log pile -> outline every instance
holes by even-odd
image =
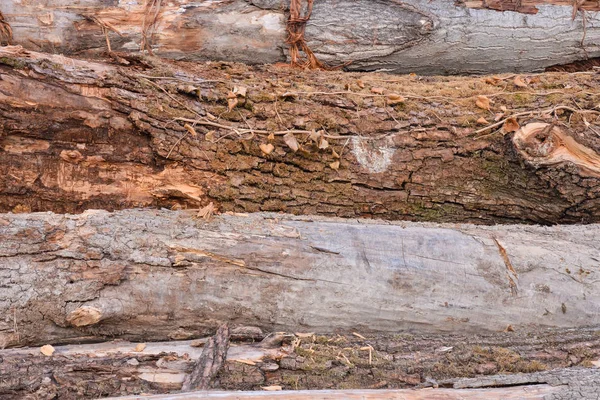
[[[571,74],[533,71],[599,54],[596,1],[460,2],[418,1],[410,6],[393,1],[318,1],[306,10],[293,1],[287,24],[287,41],[296,51],[282,51],[288,2],[270,0],[198,2],[133,1],[110,5],[94,0],[78,6],[62,0],[35,6],[12,0],[0,4],[0,45],[0,52],[0,286],[0,399],[140,398],[143,393],[160,399],[223,398],[365,398],[532,399],[597,397],[599,392],[600,340],[598,307],[600,288],[600,71],[593,69]],[[505,71],[499,75],[470,76],[389,75],[375,70],[429,73]],[[325,67],[319,60],[359,72],[299,70],[297,66]],[[464,38],[447,33],[462,26]]]

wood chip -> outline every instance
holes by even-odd
[[[55,348],[51,345],[45,345],[40,348],[41,353],[46,356],[52,356],[55,351]]]
[[[277,385],[271,385],[273,386],[268,386],[262,387],[260,388],[266,391],[280,391],[284,389],[281,386]]]
[[[241,359],[235,359],[237,360],[232,360],[232,361],[248,365],[254,366],[257,364],[254,361]]]
[[[145,344],[147,343],[138,343],[135,347],[134,352],[143,352],[147,345]]]
[[[353,335],[361,339],[366,340],[366,338],[358,333],[356,332],[352,332],[352,336]]]

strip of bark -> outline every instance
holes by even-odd
[[[182,391],[205,390],[210,389],[212,381],[221,369],[226,359],[229,346],[229,327],[225,324],[218,329],[215,335],[209,338],[204,346],[203,351],[200,357],[195,363],[190,374],[186,376],[182,386]]]

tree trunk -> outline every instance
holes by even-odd
[[[541,333],[529,338],[517,332],[471,337],[451,335],[424,336],[396,335],[359,337],[354,334],[319,336],[313,334],[281,335],[276,343],[267,339],[260,343],[236,342],[230,347],[225,365],[214,382],[219,390],[235,390],[235,398],[252,398],[252,393],[241,393],[237,390],[257,390],[277,386],[294,392],[268,394],[263,392],[260,397],[273,399],[282,397],[304,399],[308,393],[297,390],[312,389],[310,398],[355,398],[368,398],[429,399],[433,398],[454,399],[542,399],[544,395],[579,399],[599,392],[598,373],[593,369],[580,368],[596,361],[600,353],[600,343],[597,332],[582,330],[563,330],[546,335]],[[172,393],[181,389],[182,383],[193,369],[194,360],[201,356],[204,340],[144,343],[140,344],[121,341],[95,344],[56,346],[51,356],[43,355],[38,348],[0,350],[0,396],[3,400],[22,399],[79,399],[138,394]],[[199,393],[175,394],[156,397],[160,399],[191,399]],[[226,393],[202,391],[202,398],[228,398]],[[327,392],[315,392],[314,389],[335,389]],[[340,390],[376,388],[383,390]]]
[[[317,0],[306,31],[307,42],[317,56],[333,65],[349,63],[348,68],[355,70],[385,70],[400,73],[416,72],[425,74],[515,72],[541,71],[547,66],[600,56],[600,22],[598,1],[584,1],[574,11],[572,2],[565,0],[533,0],[516,2],[511,0],[480,1],[416,0],[407,4],[394,0]],[[192,2],[187,0],[163,1],[126,1],[87,0],[74,4],[68,0],[56,0],[39,3],[4,0],[0,9],[13,31],[13,42],[34,50],[72,54],[86,54],[102,52],[109,48],[119,51],[136,51],[147,47],[161,57],[192,61],[223,60],[260,64],[286,61],[285,31],[287,0],[244,0]]]
[[[531,222],[547,224],[599,221],[600,129],[598,74],[591,73],[475,78],[427,78],[329,72],[300,72],[273,67],[250,68],[236,63],[190,64],[164,63],[156,59],[112,57],[128,66],[87,62],[40,53],[27,53],[18,47],[0,47],[0,210],[79,212],[91,208],[169,207],[200,208],[212,202],[218,210],[239,212],[280,211],[297,214],[482,223]]]
[[[417,327],[422,332],[477,332],[515,330],[524,332],[549,328],[570,328],[600,325],[596,304],[600,302],[600,280],[597,273],[599,226],[548,227],[399,224],[332,220],[274,214],[222,215],[209,222],[199,222],[191,212],[129,210],[115,213],[92,211],[75,216],[48,213],[3,215],[0,221],[0,315],[0,342],[4,346],[101,340],[115,336],[136,341],[186,339],[208,334],[223,323],[257,326],[264,329],[303,330],[322,332],[357,329],[363,332],[394,332]]]

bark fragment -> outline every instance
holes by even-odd
[[[217,331],[215,335],[210,337],[205,344],[200,358],[196,361],[191,371],[186,377],[182,386],[182,391],[207,390],[211,388],[211,384],[215,377],[219,372],[223,365],[226,359],[229,346],[230,335],[228,325],[222,325]]]

